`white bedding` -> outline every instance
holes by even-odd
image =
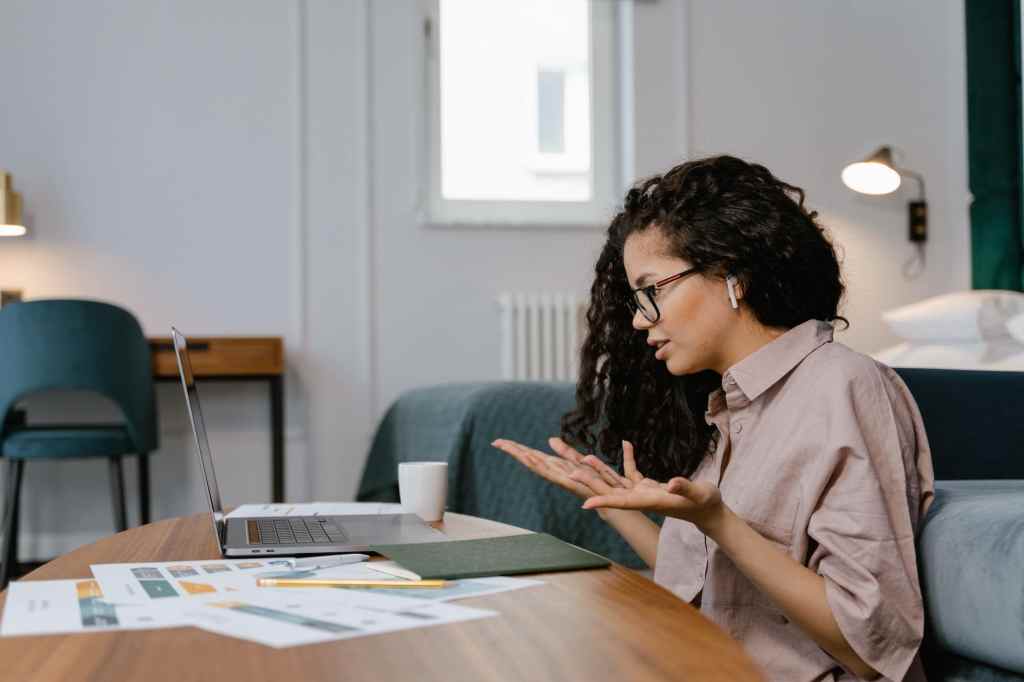
[[[872,355],[876,359],[892,367],[963,369],[1003,371],[1024,371],[1024,344],[1011,337],[994,341],[966,343],[932,342],[907,342],[882,350]]]
[[[892,332],[905,342],[873,354],[876,359],[892,367],[932,368],[1007,371],[1024,371],[1024,292],[1001,290],[971,290],[940,295],[884,312],[882,317]]]

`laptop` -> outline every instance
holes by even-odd
[[[206,431],[185,338],[176,328],[172,327],[172,337],[180,376],[208,496],[215,532],[223,556],[292,555],[369,551],[372,545],[447,541],[446,536],[428,525],[414,514],[322,516],[273,516],[253,518],[237,517],[225,518]]]

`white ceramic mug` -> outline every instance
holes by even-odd
[[[443,517],[447,495],[448,479],[448,462],[432,462],[408,462],[399,464],[398,471],[400,502],[406,512],[417,514],[421,519],[427,522],[440,521]]]

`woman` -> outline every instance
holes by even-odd
[[[695,606],[740,641],[771,679],[791,681],[869,679],[924,680],[918,653],[923,631],[923,606],[916,568],[915,533],[934,491],[931,459],[919,412],[905,385],[891,369],[832,340],[843,288],[835,250],[804,204],[803,191],[774,177],[766,168],[723,155],[685,163],[630,190],[596,265],[575,410],[562,420],[567,440],[621,462],[621,474],[594,455],[585,456],[558,437],[549,440],[556,457],[500,438],[493,444],[538,474],[584,498],[583,508],[597,510],[654,570],[655,580]],[[660,529],[643,512],[667,516]]]

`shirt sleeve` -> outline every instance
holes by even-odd
[[[921,492],[917,463],[923,449],[927,457],[927,441],[912,399],[874,364],[846,381],[829,402],[824,457],[829,463],[815,509],[809,517],[808,534],[813,542],[808,566],[824,577],[827,601],[848,644],[869,665],[888,680],[901,681],[914,661],[923,637],[924,611],[917,571],[915,536]]]

